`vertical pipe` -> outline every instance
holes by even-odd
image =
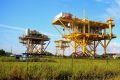
[[[90,22],[88,20],[88,33],[90,33]]]
[[[85,54],[86,48],[86,42],[85,44],[86,40],[85,42],[85,36],[83,39],[82,49],[82,53]]]
[[[74,52],[72,54],[72,72],[73,74],[73,70],[74,58],[74,54],[76,54],[76,50],[77,46],[75,40],[74,42]]]
[[[106,58],[106,40],[104,40],[104,58]]]
[[[41,42],[41,52],[40,53],[44,52],[43,51],[43,42]]]
[[[106,39],[104,39],[104,58],[106,58]],[[106,35],[106,29],[104,29],[104,35]]]
[[[30,42],[30,53],[33,53],[33,44],[31,39]]]
[[[113,21],[110,17],[107,21],[109,26],[109,33],[111,39],[112,36],[112,21]]]
[[[63,46],[63,56],[64,58],[64,53],[65,49]]]
[[[86,29],[85,31],[85,25],[84,23],[83,29],[83,33],[85,33]]]
[[[112,35],[112,24],[109,23],[109,32],[111,38]]]
[[[26,46],[27,46],[27,53],[30,53],[30,41],[29,38]]]
[[[58,54],[58,50],[56,45],[56,57]]]
[[[96,55],[96,49],[95,40],[94,42],[94,59]]]
[[[74,40],[74,51],[76,54],[76,42]]]
[[[28,41],[28,46],[29,44],[28,49],[28,53],[32,53],[32,40],[30,38]]]

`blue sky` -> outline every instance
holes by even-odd
[[[48,48],[47,50],[53,52],[55,51],[55,45],[53,41],[59,38],[60,38],[60,36],[58,32],[54,29],[51,23],[54,18],[58,13],[63,12],[69,12],[76,16],[80,18],[83,18],[83,10],[87,11],[86,12],[87,18],[91,20],[104,21],[106,21],[106,18],[109,17],[113,18],[116,26],[115,25],[113,32],[119,37],[116,39],[112,40],[111,45],[110,43],[108,51],[119,52],[120,54],[120,37],[120,31],[119,33],[120,27],[119,28],[120,22],[119,24],[120,16],[120,0],[0,0],[0,38],[1,36],[0,43],[0,49],[6,49],[4,50],[10,51],[12,47],[14,53],[21,53],[25,51],[25,47],[21,44],[19,42],[18,37],[21,36],[26,28],[35,29],[43,33],[48,35],[51,39],[51,43]]]

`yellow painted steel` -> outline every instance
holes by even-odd
[[[62,38],[68,39],[74,42],[74,53],[77,53],[77,48],[80,47],[81,47],[82,54],[86,54],[91,55],[91,54],[95,56],[96,52],[96,49],[99,44],[101,44],[104,49],[104,57],[106,57],[106,55],[107,51],[106,53],[107,46],[113,38],[117,38],[115,37],[117,36],[113,35],[112,30],[113,26],[116,26],[113,24],[113,20],[110,18],[108,18],[106,22],[101,22],[95,21],[84,19],[80,19],[75,17],[75,18],[73,17],[69,19],[69,18],[60,17],[55,19],[52,22],[53,25],[57,25],[63,27],[65,29],[70,31],[68,31],[69,33],[70,34],[66,34],[62,35]],[[93,46],[92,48],[90,47],[88,49],[88,46]],[[109,35],[106,31],[106,29],[109,33]],[[104,41],[104,43],[101,42]]]
[[[63,52],[61,53],[63,57],[64,55],[65,49],[69,47],[68,43],[70,43],[70,41],[66,40],[57,40],[55,41],[56,45],[56,54],[57,56],[59,51],[59,54],[61,50]]]
[[[106,58],[106,47],[107,49],[106,43],[106,39],[104,39],[104,58]],[[104,29],[104,35],[106,35],[106,29]]]
[[[112,21],[114,21],[110,18],[107,19],[107,20],[109,27],[109,33],[111,39],[112,36]]]

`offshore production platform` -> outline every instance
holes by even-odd
[[[69,47],[69,45],[70,41],[66,40],[57,40],[55,41],[56,45],[56,56],[64,56],[65,49]]]
[[[101,22],[95,21],[84,19],[80,19],[76,17],[73,17],[73,15],[69,13],[61,13],[57,15],[52,22],[52,23],[56,29],[61,35],[65,40],[68,40],[75,44],[72,44],[74,49],[73,53],[72,54],[76,56],[93,56],[95,57],[97,52],[96,51],[96,50],[99,44],[100,45],[103,47],[104,53],[104,57],[106,57],[106,52],[107,54],[106,48],[107,50],[108,45],[111,41],[113,39],[117,37],[112,33],[112,30],[114,26],[115,26],[112,19],[110,18],[107,19],[106,22]],[[69,46],[64,46],[63,50],[64,49]],[[62,27],[56,27],[56,25],[60,26]],[[62,42],[58,40],[57,42]],[[64,40],[63,43],[64,45]],[[71,44],[70,42],[69,44]]]
[[[19,37],[19,42],[25,45],[27,49],[26,52],[27,54],[32,55],[37,54],[38,55],[43,53],[46,49],[50,42],[50,38],[48,36],[41,33],[35,30],[33,30],[27,29],[23,35]]]

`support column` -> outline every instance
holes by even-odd
[[[88,33],[90,33],[90,22],[88,20]]]
[[[94,40],[94,58],[96,57],[96,45],[95,44],[96,44]]]
[[[85,28],[85,24],[84,23],[83,29],[83,33],[86,33],[85,30],[86,32]]]
[[[108,21],[109,29],[109,33],[111,39],[112,36],[112,21],[114,21],[110,18],[108,18],[107,23]]]
[[[77,46],[75,40],[74,42],[74,53],[76,53],[76,48]]]
[[[104,39],[104,58],[106,58],[106,47],[107,49],[106,43],[106,39]],[[104,35],[106,35],[106,29],[104,29]]]
[[[104,58],[106,58],[106,40],[104,40]]]
[[[82,53],[85,54],[86,48],[86,44],[85,40],[86,41],[84,36],[83,40],[82,49]]]
[[[27,51],[28,54],[29,52],[30,48],[29,50],[30,46],[30,42],[29,38],[26,45]]]
[[[33,49],[32,45],[33,47],[32,40],[30,38],[28,41],[28,46],[29,44],[28,49],[28,53],[33,53]]]
[[[43,54],[45,50],[44,49],[43,43],[42,43],[39,48],[40,49],[38,53],[41,54]]]

